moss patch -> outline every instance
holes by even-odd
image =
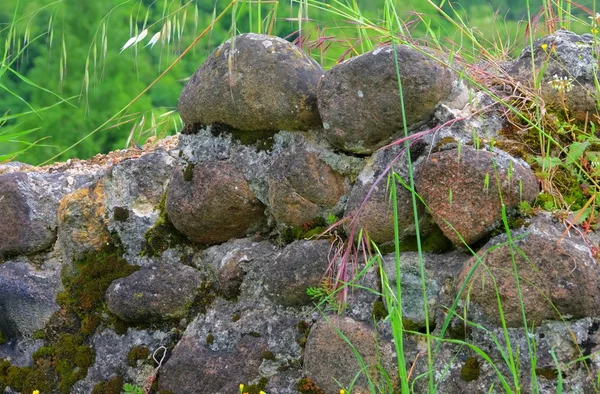
[[[110,323],[110,318],[105,306],[105,292],[113,280],[126,276],[139,269],[130,265],[122,258],[122,250],[116,239],[114,243],[101,251],[88,254],[74,263],[72,268],[64,268],[63,276],[64,291],[58,294],[57,299],[61,309],[53,315],[46,327],[45,332],[36,335],[46,340],[46,346],[41,347],[33,354],[34,366],[23,368],[15,367],[6,362],[0,363],[0,390],[6,385],[24,393],[30,393],[37,389],[43,393],[69,393],[74,384],[86,376],[89,368],[94,362],[95,355],[89,343],[91,336],[99,325]],[[103,385],[97,386],[95,393],[115,393],[116,383],[107,382]]]
[[[211,345],[214,343],[215,338],[213,334],[211,333],[209,333],[206,337],[206,344],[210,346]]]
[[[276,358],[273,352],[266,350],[268,351],[263,352],[262,358],[265,360],[269,360],[274,361],[276,360]]]
[[[174,227],[169,218],[166,209],[166,201],[167,191],[165,191],[158,205],[155,209],[159,212],[159,217],[154,226],[147,231],[144,235],[145,240],[141,255],[144,256],[157,257],[170,248],[183,244],[192,244],[189,240]]]
[[[388,316],[388,312],[386,308],[385,307],[384,302],[380,300],[378,300],[373,303],[372,314],[372,316],[378,321],[383,319]]]
[[[543,377],[548,380],[556,380],[558,377],[558,370],[554,368],[536,368],[535,370],[537,375]]]
[[[118,376],[106,382],[101,382],[95,385],[92,391],[92,394],[120,394],[124,383],[122,377]]]
[[[1,330],[0,333],[0,345],[5,344],[7,342],[6,338],[2,332]]]
[[[265,377],[261,377],[257,383],[253,385],[244,385],[243,390],[244,393],[251,394],[259,394],[260,392],[265,390],[267,385],[269,381],[269,379]]]
[[[463,380],[468,382],[473,381],[479,378],[480,374],[480,366],[477,358],[473,357],[469,357],[465,362],[461,370],[460,375]]]
[[[292,243],[293,241],[306,239],[316,237],[322,233],[327,229],[327,223],[325,219],[318,217],[304,223],[300,226],[294,227],[286,227],[280,230],[280,234],[279,239],[282,244],[286,245]]]
[[[134,367],[138,366],[138,360],[146,360],[150,354],[150,350],[147,347],[143,346],[136,346],[132,348],[131,348],[129,352],[128,353],[127,358],[129,366]]]

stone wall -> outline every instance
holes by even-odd
[[[380,294],[383,272],[393,290],[397,285],[394,250],[394,219],[388,177],[391,168],[402,179],[397,184],[398,232],[402,247],[401,278],[404,328],[416,333],[405,336],[405,360],[413,378],[428,370],[421,336],[427,323],[435,336],[442,332],[447,311],[456,298],[478,330],[455,317],[445,335],[449,340],[462,339],[484,350],[502,374],[508,377],[508,368],[493,339],[503,345],[508,337],[520,363],[522,388],[528,388],[531,368],[523,326],[522,307],[536,342],[536,371],[541,392],[555,391],[560,368],[566,392],[583,393],[592,390],[598,368],[596,357],[576,364],[571,361],[599,350],[600,278],[593,246],[595,234],[565,236],[565,227],[547,212],[514,221],[519,204],[535,200],[539,183],[527,163],[495,146],[509,146],[502,110],[488,95],[466,86],[454,71],[437,60],[443,54],[402,46],[380,48],[342,63],[326,72],[298,48],[279,38],[247,34],[221,45],[200,67],[182,91],[178,109],[186,126],[180,134],[133,149],[37,168],[16,162],[0,165],[0,341],[0,389],[7,393],[119,393],[125,382],[159,393],[237,393],[241,383],[249,393],[337,393],[356,379],[352,393],[369,392],[369,380],[373,386],[397,386],[397,362],[385,303]],[[469,348],[445,341],[433,360],[439,393],[477,393],[501,386],[495,369]],[[535,49],[549,40],[557,43],[555,63],[567,63],[588,45],[587,38],[561,31],[536,43]],[[334,296],[315,309],[315,293],[332,291],[330,275],[353,280],[340,315]],[[361,230],[376,242],[383,254],[381,271],[365,268],[364,247],[354,248]],[[429,321],[425,316],[419,259],[416,249],[417,230],[422,244]],[[506,67],[518,78],[529,79],[521,67],[529,52]],[[401,110],[395,56],[400,66],[405,114]],[[510,241],[502,226],[503,209],[513,224]],[[580,67],[580,83],[587,83],[594,67]],[[412,202],[410,166],[421,201]],[[351,342],[366,366],[362,375],[356,355],[343,337]],[[415,392],[427,392],[426,379],[416,379]],[[514,270],[519,273],[523,304],[519,300]],[[504,321],[499,318],[498,298],[502,301]]]

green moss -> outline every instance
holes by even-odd
[[[6,343],[7,342],[6,338],[2,332],[1,330],[0,332],[0,345],[2,345]]]
[[[372,314],[372,316],[378,321],[383,319],[388,316],[388,312],[383,301],[379,300],[378,300],[373,303]]]
[[[292,241],[307,239],[316,237],[321,234],[325,231],[327,227],[327,222],[325,218],[318,217],[304,223],[302,226],[284,227],[280,232],[280,242],[283,244],[288,244],[294,242]]]
[[[308,336],[310,332],[311,326],[306,321],[302,320],[300,320],[297,324],[297,329],[300,335],[296,341],[301,348],[304,349],[306,345]]]
[[[276,358],[273,352],[266,350],[268,351],[263,352],[262,358],[265,360],[269,360],[274,361],[276,360]]]
[[[248,331],[247,335],[257,338],[261,337],[262,335],[260,333],[253,331],[249,332]]]
[[[120,394],[124,383],[123,378],[118,376],[106,382],[101,382],[95,385],[92,391],[92,394]]]
[[[42,340],[46,339],[46,337],[45,333],[43,329],[39,329],[41,330],[37,330],[33,333],[32,338],[38,340]]]
[[[98,309],[102,304],[107,289],[114,280],[125,277],[138,270],[139,267],[128,264],[126,260],[122,257],[122,251],[120,247],[110,246],[103,251],[90,253],[85,256],[74,264],[75,268],[75,275],[64,278],[65,291],[56,298],[61,306],[70,308],[76,312],[82,317]]]
[[[32,357],[34,361],[35,361],[41,358],[49,358],[53,356],[54,355],[54,351],[52,347],[44,346],[42,346],[37,350],[33,353]]]
[[[434,149],[435,150],[441,150],[439,149],[447,146],[447,145],[451,146],[455,146],[459,143],[457,141],[454,137],[448,136],[447,137],[441,138],[437,143]]]
[[[167,191],[165,191],[158,206],[154,209],[158,211],[159,215],[158,219],[154,226],[147,231],[144,235],[144,245],[141,254],[142,256],[157,257],[170,248],[184,244],[190,244],[190,241],[174,227],[169,218],[166,209],[166,201]]]
[[[127,208],[121,207],[115,207],[113,210],[113,216],[114,220],[120,222],[124,222],[128,219],[129,215],[129,211]]]
[[[555,368],[551,368],[547,367],[545,368],[537,368],[535,369],[536,375],[541,376],[548,380],[556,380],[558,377],[558,370]]]
[[[235,313],[232,317],[232,321],[235,322],[239,320],[240,320],[241,316],[241,314],[239,313]]]
[[[134,367],[138,366],[138,360],[146,360],[150,354],[150,350],[147,347],[143,346],[136,346],[132,348],[131,348],[129,352],[128,353],[127,358],[129,366]]]
[[[402,319],[403,329],[405,330],[419,332],[423,327],[422,325],[410,319],[403,317]]]
[[[460,375],[463,380],[468,382],[473,381],[479,378],[480,374],[480,366],[477,358],[473,357],[469,357],[465,362],[461,370]]]
[[[304,394],[325,394],[325,392],[321,389],[313,382],[308,377],[304,377],[297,382],[296,387],[299,393]]]
[[[267,377],[261,377],[257,383],[253,385],[244,385],[243,393],[254,394],[258,394],[262,391],[266,390],[266,387],[269,381]]]
[[[215,338],[213,334],[211,333],[209,333],[206,337],[206,344],[208,345],[212,345],[214,342]]]
[[[278,132],[266,130],[262,131],[258,130],[252,131],[246,131],[237,129],[225,124],[219,123],[211,124],[210,131],[214,136],[218,136],[226,134],[231,136],[233,140],[243,145],[255,147],[258,151],[268,151],[272,150],[274,143],[274,135]]]
[[[193,172],[195,165],[189,162],[183,172],[183,176],[184,180],[188,182],[192,181],[193,177]]]

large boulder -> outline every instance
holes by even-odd
[[[319,286],[329,265],[329,260],[328,256],[332,246],[328,240],[318,240],[316,241],[297,241],[287,246],[280,255],[268,263],[265,273],[265,289],[267,295],[281,305],[288,306],[312,305],[312,299],[306,294],[306,288]]]
[[[202,275],[195,269],[181,264],[160,266],[139,270],[124,278],[118,279],[112,282],[106,293],[107,306],[110,311],[125,321],[144,322],[170,320],[176,320],[184,317],[197,296],[196,292],[202,281]]]
[[[250,33],[237,36],[221,45],[208,57],[191,78],[183,90],[178,105],[179,112],[183,121],[189,124],[207,124],[222,123],[243,131],[280,130],[305,130],[320,126],[320,121],[316,101],[316,86],[323,72],[319,65],[297,47],[281,38]]]
[[[320,81],[318,88],[318,104],[327,139],[336,147],[349,152],[360,154],[369,154],[403,133],[403,120],[395,61],[394,49],[390,47],[383,47],[351,59],[331,68]],[[395,47],[401,77],[407,127],[412,128],[432,117],[437,104],[448,97],[452,91],[456,76],[449,68],[443,66],[431,55],[424,51],[402,45]]]
[[[333,315],[320,320],[312,327],[307,341],[304,358],[304,375],[326,394],[340,393],[340,384],[344,387],[348,387],[354,381],[353,392],[364,393],[370,392],[366,374],[376,383],[383,383],[383,371],[378,370],[378,366],[388,367],[389,376],[396,376],[392,373],[390,353],[385,352],[385,346],[377,342],[377,334],[372,325],[356,321],[351,318]],[[354,349],[361,355],[362,362],[366,369],[362,371]]]
[[[461,150],[455,149],[439,151],[428,156],[418,169],[416,179],[416,188],[429,208],[434,219],[447,237],[456,245],[471,244],[489,235],[502,218],[502,203],[508,208],[516,208],[521,201],[531,202],[536,198],[539,189],[536,177],[526,163],[496,149],[494,151],[478,150],[469,146],[463,146]]]
[[[597,122],[597,118],[591,115],[597,114],[597,101],[596,84],[598,69],[598,56],[595,48],[596,38],[590,34],[579,35],[566,30],[558,30],[553,33],[537,40],[531,46],[527,45],[518,59],[509,63],[505,67],[508,74],[522,84],[532,87],[541,76],[540,84],[541,98],[546,105],[557,110],[567,110],[571,116],[583,121],[591,120]],[[535,67],[532,67],[532,58]]]
[[[225,161],[214,161],[195,165],[190,164],[184,168],[178,166],[173,173],[167,194],[166,207],[169,218],[177,230],[193,241],[200,244],[215,244],[224,242],[232,238],[241,238],[249,232],[258,230],[264,218],[264,206],[257,200],[240,170],[232,163]]]
[[[471,305],[476,304],[490,321],[499,325],[501,321],[497,296],[501,298],[505,323],[510,327],[523,326],[523,316],[514,268],[518,276],[524,311],[528,326],[538,325],[544,320],[557,320],[561,318],[579,318],[597,315],[600,308],[600,274],[597,266],[597,262],[585,240],[577,236],[568,236],[566,228],[552,219],[551,214],[541,214],[531,219],[530,225],[513,233],[514,246],[509,245],[505,233],[493,239],[479,252],[479,257],[473,257],[465,265],[458,279],[457,290],[467,282],[467,286],[461,297],[469,297]]]
[[[337,204],[344,192],[344,177],[335,171],[314,153],[305,150],[295,154],[283,155],[276,159],[271,168],[269,179],[269,204],[273,215],[278,223],[287,226],[300,226],[323,215]]]

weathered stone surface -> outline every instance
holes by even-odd
[[[298,227],[325,214],[327,209],[335,206],[344,192],[344,177],[335,171],[314,153],[303,151],[295,154],[284,155],[275,160],[271,169],[269,180],[269,204],[273,215],[279,224]]]
[[[75,384],[71,391],[72,394],[88,394],[93,392],[94,386],[98,383],[107,381],[117,376],[121,376],[125,382],[143,387],[151,383],[150,379],[154,372],[154,368],[148,364],[143,364],[139,366],[131,366],[128,362],[128,353],[135,347],[146,347],[151,354],[160,347],[169,345],[172,339],[172,333],[157,331],[138,330],[130,328],[124,335],[118,335],[111,329],[107,329],[94,335],[92,339],[92,345],[96,355],[94,365],[89,368],[87,376]],[[159,350],[156,355],[158,360],[162,357],[163,351]]]
[[[379,151],[373,155],[372,159],[362,170],[349,196],[344,216],[353,218],[344,224],[347,233],[352,233],[355,237],[361,228],[366,230],[371,240],[379,244],[389,243],[394,240],[394,215],[390,197],[390,191],[387,187],[388,174],[390,173],[388,166],[394,163],[394,171],[408,182],[408,170],[404,154],[400,150],[401,146],[393,148]],[[398,214],[399,235],[401,240],[416,235],[411,193],[401,184],[397,183],[396,190]],[[421,235],[425,236],[432,230],[431,218],[420,201],[417,201],[420,230]]]
[[[539,77],[539,73],[544,70],[540,85],[541,97],[545,104],[557,110],[568,109],[569,115],[583,121],[597,121],[593,115],[597,112],[597,106],[595,81],[598,71],[598,58],[595,49],[595,38],[590,34],[579,35],[566,30],[558,30],[553,33],[535,41],[532,46],[527,45],[518,59],[510,63],[505,67],[508,74],[519,82],[531,87]],[[532,50],[535,67],[535,76],[532,69]],[[552,83],[556,78],[565,79],[556,82],[556,89]],[[557,88],[561,85],[568,89]]]
[[[187,328],[182,338],[173,350],[172,355],[161,370],[159,389],[172,391],[176,394],[191,393],[204,393],[225,394],[238,392],[240,383],[249,385],[258,383],[260,378],[269,378],[269,383],[264,391],[271,392],[271,385],[283,386],[282,393],[292,393],[296,391],[292,388],[300,376],[297,366],[301,358],[301,348],[297,342],[303,334],[297,330],[299,319],[288,312],[254,301],[227,302],[218,298],[206,314],[199,315]]]
[[[267,295],[281,305],[290,306],[312,305],[312,299],[306,293],[307,287],[319,287],[329,264],[328,256],[332,246],[328,240],[318,240],[316,241],[296,241],[286,247],[281,254],[271,261],[266,270],[265,287]]]
[[[74,259],[81,258],[85,253],[102,249],[111,239],[110,233],[107,226],[108,222],[105,216],[105,203],[106,195],[103,190],[102,183],[96,183],[88,187],[79,189],[61,199],[58,211],[58,241],[67,255]]]
[[[166,207],[170,219],[175,227],[192,241],[202,244],[214,244],[224,242],[232,238],[240,238],[250,232],[258,230],[264,217],[264,206],[257,200],[237,167],[231,163],[223,161],[191,165],[185,168],[178,167],[174,170],[167,194]]]
[[[318,86],[318,99],[319,109],[327,138],[335,146],[346,151],[361,154],[369,154],[403,133],[403,122],[394,55],[393,47],[383,47],[351,59],[333,67],[325,73]],[[400,69],[407,125],[409,129],[432,117],[436,104],[450,95],[456,76],[451,70],[443,66],[427,55],[407,46],[395,46]]]
[[[469,255],[455,251],[443,254],[422,253],[425,277],[429,321],[430,327],[434,327],[435,316],[443,301],[452,301],[443,298],[448,285],[453,283],[456,277],[460,272],[465,262],[469,259]],[[419,256],[417,252],[403,252],[400,259],[401,269],[402,312],[405,328],[415,331],[424,329],[426,320],[425,315],[422,284],[420,269]],[[395,254],[384,255],[383,262],[383,268],[388,280],[388,286],[391,290],[395,295],[397,287]]]
[[[353,392],[362,393],[369,393],[369,388],[365,374],[366,372],[376,382],[383,378],[377,368],[378,364],[389,368],[389,354],[378,354],[376,335],[374,328],[365,323],[355,321],[348,317],[334,316],[319,321],[313,326],[308,337],[304,357],[304,375],[312,381],[327,394],[339,393],[340,387],[336,380],[344,387],[349,387],[357,374],[362,369],[352,349],[336,330],[341,331],[360,354],[367,369],[355,382]],[[392,373],[391,368],[387,373]]]
[[[36,268],[24,259],[17,259],[0,264],[0,330],[8,341],[23,338],[29,338],[35,331],[43,328],[50,318],[59,308],[55,298],[62,287],[60,276],[61,263],[55,259],[48,259],[41,267]]]
[[[536,198],[539,189],[536,177],[527,164],[497,149],[491,152],[486,150],[477,150],[473,147],[463,146],[460,152],[456,149],[442,151],[429,155],[419,168],[416,177],[416,188],[429,208],[434,219],[447,237],[456,245],[462,245],[461,236],[466,244],[471,244],[490,234],[502,217],[502,205],[499,193],[501,192],[503,202],[508,209],[515,208],[522,201],[532,202]]]
[[[241,291],[240,287],[244,280],[248,264],[254,263],[258,261],[258,266],[265,266],[264,262],[269,262],[279,251],[270,241],[255,242],[250,239],[243,239],[239,240],[234,240],[220,245],[216,245],[206,249],[203,255],[203,263],[213,268],[217,275],[217,280],[221,294],[227,299],[235,299],[239,296]]]
[[[250,33],[236,36],[233,42],[229,40],[214,51],[197,70],[183,90],[178,105],[179,112],[184,122],[190,124],[204,124],[223,123],[243,131],[276,130],[307,130],[321,125],[316,102],[316,86],[323,72],[322,68],[313,60],[294,45],[280,38]]]
[[[65,192],[60,181],[61,175],[56,175],[49,177],[33,173],[23,173],[15,172],[5,174],[0,176],[0,209],[3,213],[3,219],[0,223],[0,258],[4,255],[28,254],[49,248],[56,239],[56,213],[60,199]]]
[[[196,297],[196,291],[202,281],[202,275],[193,268],[179,264],[177,265],[164,265],[139,270],[124,278],[113,281],[106,293],[108,309],[125,321],[132,321],[137,322],[148,321],[174,320],[183,318]]]
[[[544,320],[559,320],[557,312],[568,318],[578,318],[596,315],[600,307],[600,273],[596,259],[592,255],[590,248],[579,236],[565,236],[565,227],[553,221],[551,214],[541,214],[531,219],[530,225],[514,232],[513,236],[518,252],[510,250],[509,246],[501,244],[507,240],[504,234],[494,238],[481,250],[480,255],[485,268],[480,264],[475,271],[463,296],[469,293],[470,303],[478,305],[490,321],[496,324],[500,323],[494,282],[490,274],[494,276],[501,301],[507,325],[514,327],[523,326],[521,307],[513,271],[512,255],[514,255],[528,325],[538,325]],[[459,289],[477,262],[476,258],[472,258],[465,265],[458,280],[457,290]]]

